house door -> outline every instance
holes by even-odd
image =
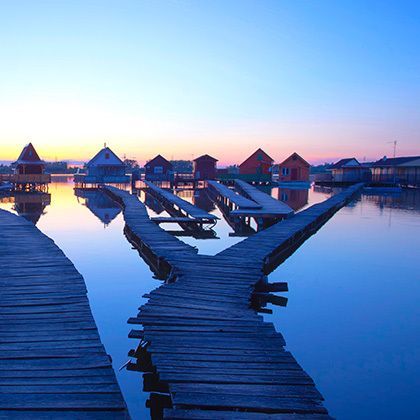
[[[291,180],[294,181],[298,180],[298,169],[296,168],[292,168],[291,171]]]

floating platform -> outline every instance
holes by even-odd
[[[34,225],[23,218],[6,211],[0,210],[0,323],[0,418],[44,419],[48,418],[73,419],[128,419],[129,415],[112,367],[112,363],[101,342],[97,328],[90,309],[84,279],[53,241],[39,231]]]
[[[136,360],[128,365],[128,369],[144,372],[144,390],[151,392],[149,403],[153,415],[162,416],[168,419],[220,419],[308,418],[329,419],[322,397],[309,376],[285,348],[285,340],[272,324],[266,322],[251,305],[252,296],[262,290],[276,290],[275,286],[267,287],[265,275],[305,240],[313,234],[337,211],[352,199],[364,185],[359,184],[343,192],[245,240],[214,256],[197,255],[196,250],[172,237],[148,218],[146,209],[140,201],[126,192],[107,187],[107,191],[123,206],[129,240],[141,250],[146,246],[150,257],[163,264],[166,272],[165,284],[146,295],[149,300],[128,323],[135,325],[142,325],[144,329],[133,329],[129,336],[140,341],[139,346],[128,353]]]

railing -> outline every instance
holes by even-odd
[[[45,184],[51,182],[51,174],[4,174],[0,176],[0,181],[8,181],[12,183],[19,184]]]

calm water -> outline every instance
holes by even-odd
[[[418,341],[420,276],[418,260],[420,245],[420,192],[408,191],[394,197],[364,196],[339,212],[270,276],[270,281],[288,281],[289,287],[287,308],[273,306],[274,315],[267,316],[285,336],[287,347],[311,376],[326,399],[326,405],[332,415],[340,419],[406,419],[418,417],[419,363]],[[60,246],[86,280],[91,305],[103,342],[112,358],[122,390],[134,419],[148,418],[145,404],[148,394],[142,393],[142,374],[117,369],[128,360],[127,353],[137,342],[126,337],[131,327],[126,322],[128,317],[136,315],[138,307],[145,301],[141,296],[159,285],[144,262],[126,240],[122,232],[124,224],[119,208],[100,195],[91,193],[75,197],[72,182],[56,182],[50,185],[50,197],[44,197],[43,203],[27,203],[24,198],[17,198],[17,203],[1,202],[0,207],[15,210],[37,222],[37,226]],[[222,219],[215,228],[217,239],[180,238],[199,247],[200,253],[214,254],[243,238],[228,236],[233,231]],[[286,200],[296,210],[326,199],[332,194],[328,191],[272,190],[272,196]],[[181,196],[215,214],[222,217],[205,196],[194,195],[191,191],[180,191]],[[150,215],[166,215],[162,208],[148,199]],[[180,230],[172,226],[164,226],[171,230]]]

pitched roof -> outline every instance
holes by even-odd
[[[207,154],[203,154],[205,155],[202,155],[194,159],[194,161],[196,161],[204,159],[212,160],[216,162],[219,160]]]
[[[44,164],[45,162],[41,160],[32,143],[29,143],[24,147],[19,156],[16,162],[13,163],[17,164]]]
[[[373,163],[372,167],[385,167],[396,166],[408,163],[412,161],[419,160],[420,160],[420,156],[411,156],[407,157],[387,158],[385,157]]]
[[[339,169],[343,167],[349,165],[347,164],[354,160],[355,161],[357,162],[357,166],[360,166],[360,164],[357,160],[357,159],[353,157],[351,158],[345,158],[340,160],[331,166],[330,169]]]
[[[298,159],[303,162],[303,163],[309,167],[310,165],[309,163],[298,154],[295,152],[294,152],[282,162],[281,161],[280,166],[284,164],[287,161],[294,158]]]
[[[269,163],[273,163],[275,161],[269,155],[260,148],[259,148],[253,153],[238,166],[240,166],[244,165],[247,161],[253,158],[256,154],[261,153],[266,157],[266,161]]]
[[[145,164],[145,166],[148,166],[153,164],[160,160],[160,161],[164,161],[164,163],[172,167],[172,163],[162,156],[162,155],[159,154]]]
[[[87,166],[101,166],[99,165],[108,166],[119,166],[124,165],[123,161],[108,147],[105,147],[99,151],[87,164]]]

